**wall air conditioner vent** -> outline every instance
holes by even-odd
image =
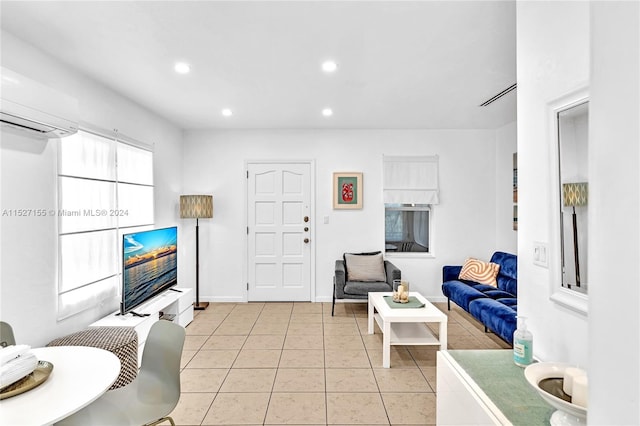
[[[38,123],[10,115],[11,114],[0,113],[0,122],[6,125],[14,127],[22,130],[45,134],[52,132],[56,130],[55,128],[44,124]]]
[[[487,106],[501,98],[517,88],[517,83],[514,83],[514,84],[505,89],[487,100],[480,104],[480,106]]]
[[[32,137],[43,138],[57,138],[67,136],[76,133],[78,129],[78,103],[77,99],[2,67],[0,68],[1,74],[0,123],[3,130],[18,132],[22,134],[27,133]]]

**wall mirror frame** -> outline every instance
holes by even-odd
[[[551,255],[549,259],[550,277],[550,299],[556,303],[586,316],[588,312],[588,271],[587,266],[588,244],[587,226],[588,199],[588,123],[589,92],[586,86],[569,93],[549,103],[548,108],[549,135],[551,159],[550,193],[551,201],[550,241]]]

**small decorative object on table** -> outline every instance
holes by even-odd
[[[53,369],[53,364],[43,360],[37,362],[37,366],[32,372],[15,382],[0,389],[0,400],[2,400],[23,393],[40,385],[47,380]]]
[[[393,280],[393,301],[397,303],[409,303],[409,281]]]
[[[551,426],[575,426],[587,424],[587,403],[586,396],[588,392],[588,384],[586,372],[565,363],[542,362],[532,364],[525,368],[524,374],[529,383],[547,403],[557,410],[551,415],[550,422]],[[570,394],[566,394],[565,387],[570,388]],[[571,386],[563,386],[567,383],[571,381]]]
[[[521,367],[525,367],[529,365],[533,362],[533,337],[531,332],[527,328],[526,321],[526,317],[517,315],[517,319],[518,321],[517,328],[514,333],[513,342],[513,355],[515,364]]]

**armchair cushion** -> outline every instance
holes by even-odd
[[[352,254],[346,253],[344,256],[346,267],[347,282],[357,281],[360,282],[386,282],[386,275],[382,253],[372,254]]]
[[[354,254],[344,254],[343,259],[335,260],[334,289],[332,311],[332,316],[334,315],[335,299],[367,299],[369,292],[391,292],[393,280],[397,280],[401,279],[401,272],[397,267],[387,260],[382,261],[382,274],[379,280],[373,281],[355,281],[352,276],[347,276],[346,258]],[[379,255],[382,260],[382,255],[379,251],[375,253],[360,254],[361,257],[369,257]]]

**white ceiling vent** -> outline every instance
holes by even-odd
[[[480,106],[487,106],[494,102],[516,89],[518,83],[514,83],[514,84],[505,89],[487,100],[480,104]]]

